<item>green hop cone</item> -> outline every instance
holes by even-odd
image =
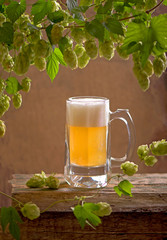
[[[78,58],[78,67],[81,69],[85,68],[89,62],[90,58],[87,54],[85,50],[81,57]]]
[[[125,161],[127,162],[122,163],[120,168],[123,170],[123,173],[129,176],[131,176],[135,174],[138,170],[138,165],[137,165],[134,163],[129,161]]]
[[[56,45],[57,44],[58,44],[60,39],[61,39],[64,28],[62,25],[54,24],[51,31],[51,40],[52,44]]]
[[[129,55],[128,55],[126,50],[123,50],[121,46],[119,45],[117,45],[116,49],[118,54],[122,59],[127,60],[129,59]]]
[[[41,57],[37,57],[34,59],[34,63],[36,67],[37,67],[39,71],[44,71],[46,68],[46,62],[45,58]]]
[[[143,69],[145,71],[147,75],[147,76],[151,77],[152,76],[154,72],[153,67],[153,65],[150,59],[148,59]]]
[[[22,103],[22,95],[19,93],[17,93],[12,96],[13,106],[17,109],[21,107]]]
[[[112,41],[105,41],[104,43],[100,44],[99,49],[99,53],[100,57],[104,57],[105,59],[110,60],[113,58],[114,54],[114,47]]]
[[[0,26],[2,26],[2,25],[6,20],[6,18],[3,13],[0,13]]]
[[[25,204],[24,205],[21,209],[21,211],[24,217],[26,217],[31,220],[33,220],[39,217],[40,215],[40,211],[39,207],[35,204],[31,202],[29,202]]]
[[[2,62],[2,66],[5,71],[10,72],[13,70],[14,66],[14,62],[12,57],[8,54],[7,57],[6,55]]]
[[[155,156],[150,155],[148,156],[147,156],[144,158],[144,162],[146,166],[152,166],[150,167],[154,166],[154,164],[158,161],[157,158],[153,157]]]
[[[14,70],[17,75],[21,75],[25,74],[28,70],[30,65],[30,61],[27,54],[23,52],[20,52],[17,57],[16,56]]]
[[[35,175],[29,179],[26,183],[26,186],[30,188],[42,188],[45,184],[45,178],[39,175]]]
[[[30,43],[30,44],[23,46],[22,51],[26,54],[29,59],[30,63],[34,60],[35,54],[35,50],[34,52],[35,46],[35,45]]]
[[[162,141],[157,141],[151,142],[153,143],[149,145],[151,146],[149,146],[152,153],[153,154],[157,156],[166,155],[167,155],[167,141],[164,139],[160,140]]]
[[[5,96],[4,94],[0,96],[0,117],[1,117],[5,114],[6,110],[7,112],[10,106],[10,97],[6,95]]]
[[[165,70],[164,61],[160,58],[156,57],[158,58],[155,58],[153,62],[153,66],[154,72],[157,77],[160,77]]]
[[[64,55],[63,53],[64,60],[69,67],[73,70],[77,68],[78,66],[78,61],[76,53],[70,48],[64,50]]]
[[[6,86],[5,81],[4,79],[0,78],[0,94],[2,94],[5,89]]]
[[[50,176],[46,178],[46,183],[45,183],[47,187],[49,187],[51,189],[58,189],[60,184],[60,183],[59,179],[53,176]]]
[[[0,43],[0,61],[2,64],[3,59],[7,56],[9,52],[8,53],[8,48],[6,44],[4,44]]]
[[[85,40],[85,33],[83,29],[79,28],[72,28],[71,31],[71,37],[77,42],[75,43],[82,44]]]
[[[24,34],[20,32],[16,32],[14,33],[13,44],[15,48],[20,48],[24,43]]]
[[[107,216],[109,216],[111,214],[112,210],[111,206],[109,206],[111,205],[105,202],[100,202],[96,204],[99,208],[100,209],[93,212],[93,213],[100,217]]]
[[[157,3],[157,0],[146,0],[145,3],[145,11],[152,9]]]
[[[6,131],[6,127],[4,121],[0,120],[0,137],[3,137],[4,136]]]
[[[75,52],[78,58],[82,56],[85,51],[84,47],[81,45],[77,44],[74,49]]]
[[[145,157],[148,156],[148,155],[150,151],[148,145],[147,144],[145,145],[140,145],[137,150],[138,157],[142,160],[144,160]]]
[[[51,7],[51,12],[54,12],[60,10],[58,9],[62,9],[61,8],[60,4],[55,1],[56,0],[51,0],[51,5],[52,9]]]
[[[51,51],[51,47],[49,43],[46,41],[42,39],[41,39],[35,44],[34,49],[36,58],[37,57],[44,57],[44,58],[48,57]]]
[[[31,79],[27,77],[23,79],[22,78],[21,84],[23,92],[24,91],[28,93],[30,91],[31,85]]]
[[[72,49],[73,45],[73,40],[67,36],[68,37],[62,37],[59,41],[59,48],[61,51],[63,55],[65,49],[70,48]]]
[[[35,29],[31,29],[30,33],[28,37],[29,42],[34,43],[38,42],[40,39],[42,34],[40,30]]]
[[[91,40],[87,40],[85,43],[85,49],[88,56],[92,59],[96,59],[98,55],[98,51],[95,41]]]
[[[140,65],[139,67],[136,63],[133,68],[133,71],[135,75],[142,90],[144,91],[148,90],[148,89],[150,85],[150,81],[148,77],[147,73],[142,70],[141,71]]]

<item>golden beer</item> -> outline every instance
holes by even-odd
[[[76,165],[89,167],[98,166],[104,165],[106,162],[106,136],[107,128],[106,126],[100,127],[88,127],[68,126],[69,135],[69,139],[70,157],[71,164],[76,164]]]

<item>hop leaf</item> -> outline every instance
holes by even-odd
[[[72,70],[77,68],[78,66],[78,60],[76,54],[72,49],[69,48],[65,50],[63,55],[64,59],[64,60],[66,63]]]
[[[47,186],[52,189],[58,189],[58,188],[60,184],[60,183],[59,179],[53,176],[50,176],[46,178],[46,184],[45,182],[46,186]]]
[[[27,77],[23,79],[22,78],[21,84],[23,92],[24,91],[28,93],[30,91],[31,85],[31,79]]]
[[[39,217],[40,215],[40,210],[38,206],[36,204],[29,202],[30,203],[27,203],[24,205],[25,206],[21,208],[21,211],[24,217],[26,217],[31,220],[33,220]]]
[[[138,165],[137,165],[134,163],[129,161],[125,161],[127,162],[121,164],[121,168],[123,171],[123,173],[129,176],[131,176],[135,174],[138,170]]]
[[[99,208],[99,209],[94,211],[93,213],[100,217],[107,216],[109,216],[111,214],[112,210],[111,206],[109,206],[111,205],[105,202],[100,202],[96,204]]]
[[[145,9],[146,11],[151,9],[157,4],[157,0],[146,0],[145,5]]]
[[[85,49],[88,56],[92,59],[96,59],[98,55],[98,51],[95,41],[91,40],[87,40],[85,43]]]
[[[149,146],[152,153],[153,154],[157,156],[166,155],[167,155],[167,141],[164,139],[160,140],[162,141],[155,141]]]
[[[45,184],[45,179],[43,177],[36,175],[33,176],[33,177],[29,179],[26,183],[26,186],[30,188],[42,188]]]
[[[0,120],[0,137],[3,137],[4,136],[6,131],[6,127],[4,121]]]
[[[91,225],[98,226],[101,222],[101,221],[99,217],[95,214],[94,215],[94,211],[99,210],[99,206],[95,205],[97,204],[91,203],[84,203],[82,206],[80,205],[75,206],[73,210],[75,216],[78,220],[82,229],[84,228],[86,223],[93,224]]]
[[[154,166],[154,164],[158,161],[154,156],[150,155],[148,156],[147,156],[144,158],[144,162],[146,166],[152,166],[150,167]]]
[[[20,93],[17,93],[12,96],[13,104],[16,109],[20,108],[22,103],[22,97]]]
[[[138,155],[141,160],[145,160],[143,159],[148,155],[150,150],[149,149],[148,145],[146,144],[147,145],[142,145],[138,147],[137,152]]]

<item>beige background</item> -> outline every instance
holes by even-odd
[[[78,69],[73,71],[66,67],[60,66],[60,70],[53,84],[45,72],[40,72],[33,66],[27,74],[32,80],[32,90],[27,94],[23,92],[23,104],[21,108],[16,111],[11,104],[10,110],[1,119],[5,121],[7,127],[6,137],[0,139],[0,189],[10,194],[10,185],[8,182],[12,177],[12,173],[36,173],[42,170],[47,173],[58,172],[63,172],[64,162],[64,137],[65,115],[65,101],[68,97],[81,95],[102,96],[109,98],[110,100],[111,111],[115,111],[118,108],[128,108],[133,118],[136,130],[136,146],[134,156],[131,160],[135,162],[139,161],[136,153],[137,145],[150,143],[154,140],[159,140],[163,138],[167,138],[167,72],[159,79],[153,76],[151,79],[151,87],[147,92],[143,93],[138,84],[132,72],[132,60],[124,61],[116,55],[110,62],[99,58],[90,62],[88,66],[82,70]],[[123,155],[127,146],[127,133],[124,125],[120,120],[112,122],[112,150],[113,156],[119,157]],[[154,168],[146,167],[141,163],[140,172],[166,172],[167,166],[167,157],[161,157]],[[0,207],[9,204],[8,200],[4,197],[0,197]]]

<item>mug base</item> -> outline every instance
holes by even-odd
[[[107,171],[105,171],[106,166],[90,167],[80,167],[73,165],[69,167],[65,167],[64,176],[65,179],[68,184],[73,187],[82,188],[98,188],[105,187],[107,184],[107,174],[103,174]]]

